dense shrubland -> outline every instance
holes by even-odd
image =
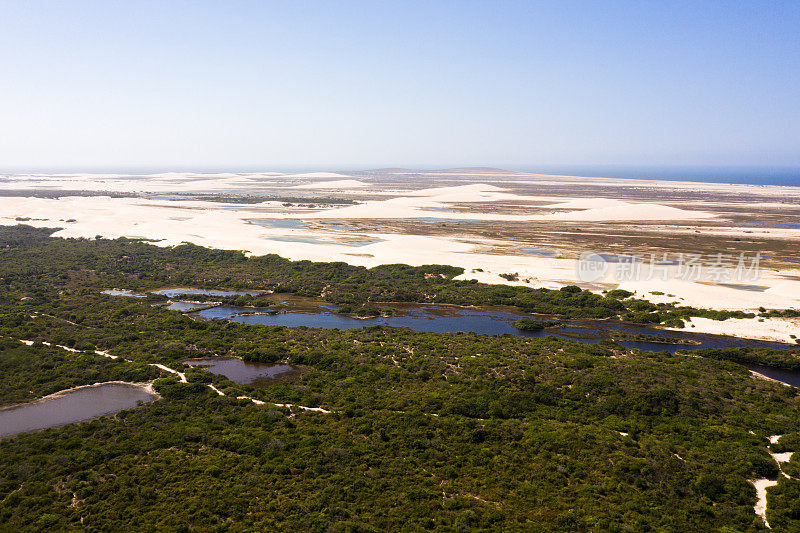
[[[110,240],[52,239],[48,237],[52,230],[14,226],[0,228],[0,245],[3,252],[3,281],[7,290],[31,297],[44,297],[47,288],[80,287],[107,288],[111,285],[140,291],[168,286],[189,285],[202,288],[258,289],[321,299],[367,315],[375,313],[377,303],[395,302],[440,303],[473,306],[509,305],[526,312],[572,318],[619,318],[634,322],[683,326],[683,320],[692,316],[700,316],[719,320],[752,317],[752,313],[708,310],[654,303],[631,297],[627,291],[613,291],[606,295],[598,295],[571,285],[558,290],[518,286],[482,284],[474,280],[455,280],[464,269],[442,265],[382,265],[369,269],[338,262],[289,261],[276,255],[249,257],[238,251],[210,249],[188,244],[170,248],[158,247],[139,240],[121,239]],[[235,297],[238,304],[255,305],[261,297]]]
[[[564,316],[614,316],[632,312],[653,315],[652,305],[627,295],[598,296],[576,288],[549,292],[452,280],[459,269],[395,265],[368,270],[345,265],[286,261],[275,256],[247,259],[243,254],[184,246],[167,250],[134,241],[52,240],[44,230],[0,229],[0,370],[0,403],[16,403],[61,387],[111,379],[145,380],[165,375],[143,364],[157,362],[179,368],[186,357],[237,356],[251,361],[292,363],[302,370],[296,377],[255,387],[238,385],[199,369],[187,370],[187,385],[165,376],[154,382],[164,399],[110,417],[0,440],[0,531],[39,531],[45,529],[231,531],[278,530],[343,531],[399,530],[696,531],[756,531],[761,525],[753,510],[756,494],[748,479],[778,476],[777,466],[767,452],[769,434],[786,434],[773,451],[791,451],[800,441],[800,397],[797,389],[754,379],[743,366],[722,359],[757,357],[750,351],[693,357],[628,350],[612,342],[593,345],[553,338],[426,333],[378,327],[344,331],[204,322],[151,305],[160,300],[102,296],[100,289],[114,286],[145,290],[170,285],[277,290],[360,307],[386,301],[446,301],[450,303],[502,303],[560,310]],[[776,530],[797,528],[799,481],[781,477],[770,493],[769,518]],[[234,399],[241,394],[267,402],[325,407],[331,414],[290,410]],[[37,344],[27,347],[14,339],[44,340],[86,351],[78,354]],[[107,350],[133,362],[98,357],[94,349]],[[208,381],[227,394],[224,398],[209,390]],[[798,471],[796,457],[783,471]]]
[[[24,402],[73,387],[107,381],[145,382],[159,376],[160,372],[152,367],[119,359],[112,359],[90,352],[72,353],[55,346],[46,346],[40,343],[28,346],[12,338],[0,338],[0,406]]]

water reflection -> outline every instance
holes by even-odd
[[[185,312],[195,311],[214,304],[203,302],[174,301],[176,302],[170,302],[168,305],[164,306],[165,309],[174,311]]]
[[[133,384],[112,382],[77,388],[33,402],[16,406],[0,409],[0,437],[23,433],[85,420],[131,408],[154,400],[159,396]]]
[[[493,335],[508,334],[539,338],[552,335],[558,338],[578,340],[582,342],[595,343],[605,339],[617,337],[621,345],[648,351],[667,351],[674,354],[677,350],[738,347],[787,348],[791,346],[781,343],[737,338],[688,332],[670,331],[619,322],[582,320],[562,320],[562,326],[538,331],[520,331],[513,326],[513,322],[526,316],[515,312],[430,305],[408,306],[396,306],[396,315],[387,317],[354,318],[327,311],[318,313],[290,312],[271,314],[254,314],[252,308],[221,306],[200,311],[195,315],[208,319],[226,319],[245,324],[268,325],[295,327],[301,326],[325,328],[352,329],[376,325],[408,328],[416,331],[445,333],[450,332],[468,332]],[[632,338],[643,335],[656,336],[660,339],[638,339]]]
[[[237,358],[208,358],[206,359],[194,359],[183,361],[187,365],[205,367],[209,372],[223,375],[235,383],[245,385],[271,381],[298,373],[299,369],[291,365],[250,362]]]
[[[151,291],[152,293],[166,296],[171,298],[183,295],[197,295],[216,296],[220,297],[225,296],[254,295],[252,296],[258,295],[263,293],[263,291],[246,291],[224,290],[214,290],[190,288],[170,288],[153,291]]]
[[[800,372],[793,371],[761,366],[762,365],[746,365],[748,369],[776,380],[796,387],[800,387]]]

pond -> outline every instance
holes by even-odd
[[[201,295],[222,297],[223,296],[258,295],[263,293],[265,291],[245,291],[223,290],[214,290],[190,288],[171,288],[152,291],[152,293],[166,296],[171,298],[183,295]]]
[[[215,305],[214,303],[204,302],[176,301],[174,301],[164,306],[164,309],[175,311],[184,312],[189,312],[198,310],[207,307],[211,305]]]
[[[791,385],[795,387],[800,387],[800,372],[793,371],[761,366],[762,365],[745,365],[749,369],[781,382]]]
[[[769,289],[769,286],[751,285],[742,284],[726,283],[719,283],[719,285],[725,287],[739,290],[743,290],[757,292],[763,292]]]
[[[597,262],[616,263],[630,263],[641,262],[641,258],[633,256],[603,253],[596,253],[587,257],[585,260]]]
[[[382,239],[372,238],[360,238],[356,240],[340,241],[326,240],[322,238],[314,236],[277,236],[275,237],[271,237],[267,240],[282,242],[292,242],[308,244],[337,245],[341,246],[356,247],[364,246],[382,241]]]
[[[276,229],[307,229],[307,224],[301,220],[293,219],[250,219],[249,222],[253,224]]]
[[[199,311],[194,315],[207,319],[224,319],[247,324],[295,327],[302,326],[324,328],[352,329],[378,325],[405,328],[426,332],[468,332],[493,335],[506,334],[539,338],[551,335],[560,338],[593,343],[615,336],[623,340],[617,341],[623,346],[649,351],[666,351],[673,353],[679,350],[738,347],[789,348],[787,344],[681,331],[671,331],[613,321],[585,320],[561,320],[562,326],[538,331],[520,331],[513,326],[513,321],[530,316],[507,311],[465,308],[431,305],[395,305],[396,314],[388,317],[373,317],[360,319],[327,311],[315,313],[301,312],[288,312],[273,314],[254,314],[252,308],[221,306]],[[623,339],[643,335],[657,336],[663,339],[675,339],[675,343],[663,342],[649,342],[654,339]]]
[[[523,253],[527,255],[532,255],[546,257],[554,257],[558,255],[557,251],[552,250],[542,249],[530,247],[523,247],[519,250]]]
[[[319,244],[324,245],[339,244],[333,241],[329,241],[313,236],[307,236],[280,236],[270,237],[268,240],[279,242],[290,242],[308,244]]]
[[[284,364],[279,364],[248,362],[238,358],[209,358],[207,359],[194,359],[183,361],[186,365],[204,367],[208,372],[223,375],[235,383],[243,385],[256,384],[262,382],[268,382],[298,374],[300,370],[295,366]]]
[[[651,327],[612,321],[592,320],[561,320],[561,326],[537,331],[522,331],[515,328],[513,322],[526,316],[514,312],[430,305],[400,305],[395,307],[397,313],[393,316],[360,319],[337,314],[330,310],[315,313],[301,312],[288,312],[273,314],[254,314],[253,308],[222,306],[199,311],[194,315],[209,319],[223,319],[246,324],[294,327],[302,326],[324,328],[353,329],[376,325],[407,328],[417,331],[430,332],[468,332],[493,335],[506,334],[540,338],[550,336],[588,343],[597,343],[602,340],[617,338],[617,343],[628,348],[654,352],[666,351],[673,354],[680,350],[745,347],[783,349],[796,347],[785,343],[745,339],[741,338],[679,331],[664,330]],[[742,365],[749,369],[790,385],[800,387],[800,372],[763,367],[756,365]],[[652,338],[640,338],[644,336],[658,336],[658,343]],[[242,366],[249,364],[239,360]]]
[[[289,312],[274,314],[253,314],[253,308],[222,306],[199,311],[194,315],[209,319],[224,319],[246,324],[294,327],[302,326],[324,328],[353,329],[376,325],[407,328],[417,331],[432,332],[468,332],[493,335],[506,334],[540,338],[550,336],[588,343],[597,343],[602,340],[616,337],[619,344],[628,348],[654,352],[666,351],[673,354],[680,350],[745,347],[783,349],[795,347],[783,343],[680,331],[663,330],[651,327],[619,322],[595,320],[561,320],[562,326],[536,331],[522,331],[515,328],[513,322],[526,316],[514,312],[429,305],[401,305],[395,316],[358,319],[328,311],[315,313],[299,312]],[[742,365],[749,369],[790,385],[800,387],[800,372],[763,367],[756,365]],[[634,339],[643,335],[658,336],[658,343],[652,339]],[[632,336],[633,340],[623,340]]]
[[[768,228],[793,229],[800,229],[800,224],[796,223],[767,222],[760,222],[750,221],[752,222],[734,223],[730,224],[731,226],[738,227]]]
[[[155,394],[147,391],[138,385],[119,382],[110,382],[71,389],[33,402],[0,409],[0,437],[49,428],[86,420],[136,407],[143,403],[151,402],[159,397]]]

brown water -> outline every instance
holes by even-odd
[[[135,385],[123,383],[104,383],[97,385],[78,388],[53,397],[16,406],[0,409],[0,437],[18,434],[90,419],[118,412],[122,410],[136,407],[142,403],[154,401],[158,396],[148,392]]]
[[[208,358],[187,360],[182,363],[192,366],[202,366],[209,372],[223,375],[233,382],[244,385],[270,381],[285,377],[298,372],[298,368],[291,365],[266,363],[248,362],[238,358]]]

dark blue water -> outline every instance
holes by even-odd
[[[748,369],[752,370],[771,378],[796,387],[800,387],[800,372],[795,372],[787,370],[778,369],[756,365],[746,365]]]
[[[195,315],[208,319],[228,319],[243,324],[295,327],[302,326],[345,330],[377,325],[411,329],[415,331],[444,333],[453,332],[468,332],[493,335],[510,334],[527,337],[541,338],[552,335],[558,338],[576,340],[581,342],[596,343],[609,337],[609,333],[618,330],[636,334],[654,335],[676,339],[676,344],[621,340],[620,345],[648,351],[667,351],[674,354],[677,350],[738,347],[788,348],[787,344],[679,331],[667,331],[649,327],[609,321],[571,320],[562,321],[565,326],[538,331],[522,331],[515,328],[512,322],[527,316],[511,312],[439,306],[430,306],[401,307],[400,313],[389,317],[375,317],[360,319],[328,312],[313,313],[289,312],[274,314],[237,314],[254,312],[252,308],[221,306],[200,311]],[[690,339],[698,344],[678,344],[679,339]]]
[[[455,332],[460,331],[484,334],[500,334],[507,333],[538,337],[546,336],[545,332],[521,332],[510,324],[521,316],[506,312],[424,306],[413,309],[404,310],[404,314],[388,317],[373,317],[360,319],[328,312],[314,313],[290,312],[274,314],[236,316],[237,313],[251,313],[253,308],[241,308],[229,306],[220,306],[195,313],[205,319],[231,319],[236,322],[248,324],[274,325],[292,327],[304,326],[324,328],[351,329],[377,325],[408,328],[416,331],[435,332]]]
[[[254,309],[224,306],[199,311],[195,314],[207,319],[225,319],[244,324],[295,327],[301,326],[322,328],[353,329],[376,325],[405,328],[425,332],[468,332],[493,335],[510,334],[519,336],[540,338],[550,336],[588,343],[596,343],[612,337],[615,330],[633,334],[656,335],[662,338],[675,338],[675,343],[622,340],[616,342],[628,348],[652,352],[666,351],[673,354],[679,350],[715,349],[741,347],[785,349],[794,347],[787,344],[681,331],[669,331],[643,326],[611,321],[589,320],[564,320],[561,326],[540,331],[521,331],[513,327],[512,322],[525,316],[512,312],[427,305],[401,307],[399,314],[389,317],[379,317],[360,319],[339,315],[329,311],[314,313],[291,312],[259,315],[237,313],[252,313]],[[795,372],[752,365],[743,365],[750,369],[787,384],[800,388],[800,372]],[[695,344],[680,344],[681,339],[691,340]]]
[[[800,186],[800,167],[765,167],[743,166],[732,167],[726,166],[639,166],[617,165],[542,165],[542,166],[512,169],[538,173],[613,178],[632,178],[650,180],[667,180],[716,183],[767,185]]]

